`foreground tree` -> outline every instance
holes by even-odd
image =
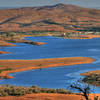
[[[72,89],[76,89],[79,93],[82,93],[86,100],[89,100],[89,94],[91,91],[90,86],[88,84],[82,85],[81,83],[77,82],[75,83],[70,85],[71,90]]]

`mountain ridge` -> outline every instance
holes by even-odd
[[[0,15],[1,13],[0,20],[0,32],[6,32],[11,31],[20,32],[24,32],[41,31],[53,31],[70,32],[75,32],[81,30],[85,30],[84,27],[88,27],[89,29],[94,28],[100,26],[100,10],[95,9],[85,8],[77,6],[64,4],[60,3],[61,4],[58,4],[50,6],[31,7],[25,7],[13,9],[8,9],[0,10]]]

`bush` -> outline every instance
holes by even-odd
[[[51,89],[45,88],[40,88],[36,86],[29,87],[17,86],[5,85],[1,85],[0,88],[0,96],[22,96],[26,94],[37,93],[57,93],[66,94],[67,93],[69,94],[72,93],[64,89],[55,89],[49,88]]]
[[[67,90],[63,89],[57,89],[57,93],[66,94],[68,93]]]
[[[48,88],[47,93],[56,93],[58,92],[54,89],[49,89]]]

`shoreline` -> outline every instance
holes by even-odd
[[[12,37],[8,37],[4,38],[4,39],[0,37],[0,46],[7,47],[17,46],[14,44],[12,43],[22,43],[34,45],[39,46],[46,44],[47,43],[35,41],[25,40],[26,35],[25,37],[25,35],[21,36],[19,35],[14,36],[12,39]],[[28,37],[31,35],[27,36]]]
[[[83,73],[82,73],[79,75],[86,76],[93,74],[100,74],[100,70],[92,70],[94,71],[90,71]]]
[[[0,51],[0,54],[11,54],[11,52]]]
[[[96,38],[100,38],[100,35],[83,35],[80,37],[63,37],[61,38],[68,39],[91,39]]]
[[[79,75],[85,76],[82,80],[82,81],[91,85],[97,86],[100,87],[100,70],[92,70],[94,71],[90,71],[83,73],[82,73]]]
[[[38,46],[46,44],[46,43],[43,42],[34,42],[34,41],[24,40],[25,37],[30,37],[31,35],[23,35],[23,36],[18,35],[18,36],[15,36],[14,40],[10,40],[10,38],[9,37],[7,37],[7,40],[5,39],[5,40],[0,40],[0,45],[1,47],[3,46],[3,47],[6,47],[7,46],[7,47],[17,46],[11,42],[14,42],[14,43],[26,43],[27,44],[37,45]],[[60,37],[65,39],[93,39],[93,38],[100,38],[100,35],[84,35],[82,37]],[[34,36],[32,36],[33,38]],[[9,44],[8,42],[10,42]],[[5,41],[8,41],[8,42]],[[36,37],[36,36],[35,36]],[[38,37],[39,37],[39,36]],[[40,36],[41,37],[41,36]]]
[[[0,60],[0,66],[4,66],[2,67],[0,67],[1,71],[3,69],[8,69],[10,68],[11,70],[2,71],[0,74],[0,78],[2,79],[6,79],[15,78],[13,77],[8,75],[11,73],[20,72],[30,70],[39,69],[53,67],[60,67],[72,65],[84,64],[93,63],[91,62],[95,61],[95,59],[87,57],[67,57],[65,58],[51,58],[45,59],[29,60]]]
[[[0,40],[0,47],[10,47],[17,46],[15,44],[6,42],[7,41]]]

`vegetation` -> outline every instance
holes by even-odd
[[[70,88],[75,89],[80,93],[82,93],[82,94],[85,98],[85,100],[89,100],[89,94],[91,91],[90,86],[88,84],[83,86],[83,84],[82,86],[79,82],[82,80],[78,80],[80,81],[78,82],[70,85]]]
[[[5,85],[1,85],[0,88],[0,96],[22,96],[26,94],[37,93],[55,93],[66,94],[70,94],[73,92],[69,91],[68,91],[64,89],[52,89],[44,88],[40,88],[36,86],[28,87],[19,86]]]
[[[6,34],[7,38],[8,36],[12,37],[16,34],[13,32],[7,32]]]
[[[96,86],[100,86],[100,74],[91,74],[87,76],[81,81],[88,83],[89,84],[91,84]]]
[[[0,73],[3,71],[13,70],[11,68],[7,68],[5,69],[0,69]]]

